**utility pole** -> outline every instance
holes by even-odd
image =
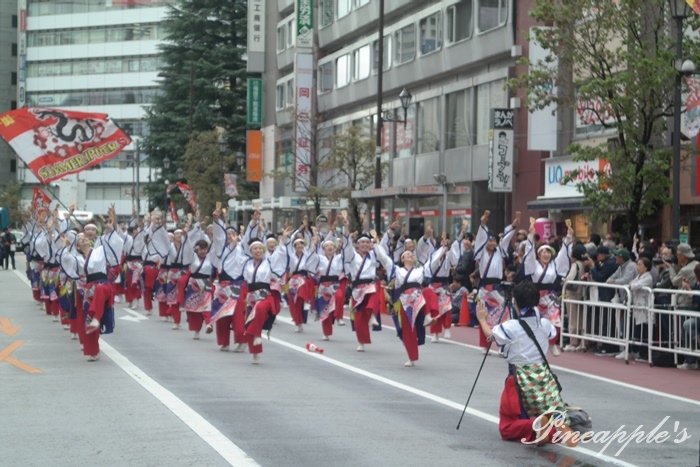
[[[135,151],[134,158],[135,156],[136,179],[135,192],[136,206],[137,216],[140,216],[141,213],[140,208],[140,148],[139,144],[141,139],[136,139],[135,147]]]
[[[377,95],[377,117],[376,140],[375,169],[375,187],[378,196],[382,181],[381,164],[382,144],[382,133],[383,125],[382,114],[383,98],[382,100],[383,84],[384,48],[383,44],[384,28],[384,0],[379,0],[378,35],[378,44]],[[377,196],[375,199],[375,228],[378,233],[381,229],[381,197]]]

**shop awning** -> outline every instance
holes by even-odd
[[[541,198],[528,202],[528,210],[547,210],[551,209],[566,210],[589,210],[593,208],[583,205],[583,197],[566,197],[562,198]]]

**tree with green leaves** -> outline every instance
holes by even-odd
[[[511,88],[524,87],[527,92],[529,109],[543,109],[553,104],[565,112],[574,110],[594,131],[588,135],[598,139],[599,144],[574,143],[568,149],[576,161],[608,160],[610,169],[598,171],[595,178],[571,173],[569,180],[584,179],[578,186],[586,205],[594,206],[593,215],[603,220],[614,214],[625,213],[627,232],[631,236],[644,218],[656,213],[659,207],[668,201],[670,184],[668,174],[671,158],[668,133],[669,118],[673,115],[674,84],[678,73],[675,68],[674,36],[666,0],[585,0],[536,0],[529,14],[545,27],[530,30],[536,40],[548,53],[546,59],[534,63],[524,59],[528,72],[512,80]],[[686,36],[684,56],[697,56],[698,40]],[[549,92],[555,86],[557,93]]]
[[[189,142],[201,138],[200,134],[222,129],[227,150],[233,152],[245,152],[246,106],[246,65],[245,61],[247,22],[247,0],[181,0],[171,7],[163,24],[168,37],[161,47],[160,59],[163,63],[160,74],[159,91],[153,106],[147,109],[147,122],[150,132],[143,140],[142,149],[149,155],[151,167],[163,167],[162,162],[166,157],[172,161],[169,169],[163,171],[162,178],[172,180],[177,169],[182,168],[188,173],[195,173],[186,163],[185,152]],[[217,186],[223,174],[219,171],[209,170],[209,186]],[[224,172],[230,171],[231,167],[225,165]],[[156,193],[163,191],[158,183]]]

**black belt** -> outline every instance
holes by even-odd
[[[248,292],[254,292],[258,290],[270,290],[270,285],[271,284],[258,282],[259,283],[255,283],[249,284],[247,288]]]
[[[449,277],[433,277],[430,282],[433,283],[445,284],[449,284],[450,280]]]
[[[417,283],[405,283],[399,288],[399,292],[402,293],[406,291],[407,290],[414,288],[421,288],[421,284]]]
[[[535,283],[535,285],[538,291],[547,290],[551,290],[555,289],[555,288],[554,284],[550,283],[549,284],[541,283]]]
[[[86,282],[90,283],[91,282],[102,282],[107,280],[108,278],[106,274],[99,272],[101,273],[98,273],[88,274],[86,278]]]
[[[293,273],[292,276],[297,275],[301,275],[306,277],[308,276],[308,272],[305,270],[300,270]]]
[[[493,278],[484,278],[480,280],[479,285],[480,287],[486,285],[490,285],[499,284],[502,280],[503,279]]]
[[[323,283],[324,282],[339,282],[339,276],[336,276],[330,275],[328,276],[322,276],[319,278],[319,282]]]
[[[172,266],[170,265],[165,264],[161,264],[160,267],[160,269],[168,270],[172,268]]]
[[[190,275],[190,277],[196,279],[210,279],[211,277],[210,275],[201,273],[195,273]]]
[[[142,257],[140,256],[132,255],[128,255],[127,257],[126,255],[126,260],[131,261],[138,260],[142,260]]]
[[[184,267],[185,266],[181,263],[172,263],[171,266],[173,268],[177,268],[179,269]]]
[[[375,282],[375,279],[359,279],[352,282],[353,287],[354,286],[364,284],[370,284]]]
[[[156,266],[156,263],[153,261],[144,261],[143,264],[145,266]]]
[[[44,265],[45,268],[58,268],[59,266],[59,264],[57,263],[52,263],[46,262]]]
[[[31,256],[30,260],[35,261],[43,262],[43,257],[42,257],[38,255],[35,255]]]

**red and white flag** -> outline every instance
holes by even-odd
[[[45,184],[70,174],[76,173],[115,157],[131,142],[131,138],[105,114],[70,111],[60,109],[23,107],[0,115],[0,135],[26,164],[41,183]]]
[[[187,184],[183,182],[175,182],[183,195],[190,206],[194,211],[197,211],[197,204],[196,195],[193,189]]]
[[[51,202],[50,196],[46,194],[43,190],[37,187],[34,187],[31,208],[32,206],[32,211],[37,211],[43,209],[49,209]]]
[[[226,173],[224,176],[225,191],[227,196],[234,198],[239,195],[237,187],[237,175],[230,173]]]

